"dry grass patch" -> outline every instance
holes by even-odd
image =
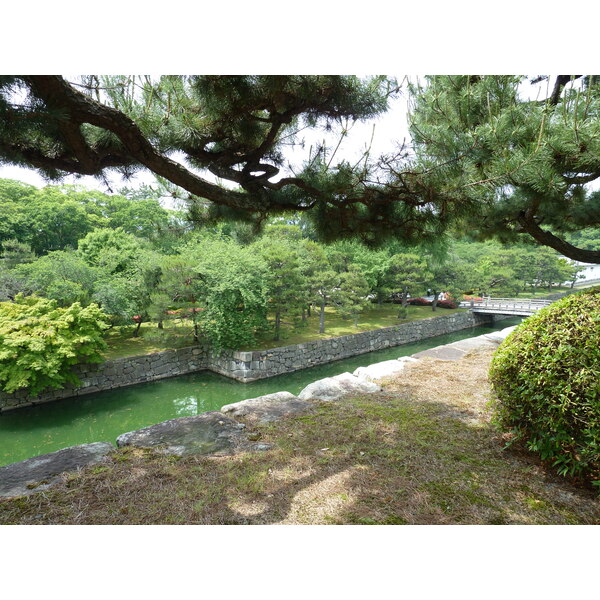
[[[268,452],[217,458],[194,456],[182,458],[166,457],[150,450],[124,449],[114,452],[108,467],[93,467],[72,476],[62,486],[24,498],[0,502],[0,523],[205,524],[327,524],[336,523],[379,524],[600,524],[600,503],[593,494],[549,473],[529,454],[505,451],[502,439],[489,423],[487,370],[491,353],[480,353],[455,362],[427,360],[415,364],[395,379],[388,380],[385,393],[321,405],[315,413],[253,428],[263,441],[274,445]]]

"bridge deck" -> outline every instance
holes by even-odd
[[[485,298],[480,301],[466,301],[461,303],[459,307],[466,308],[470,308],[472,312],[491,314],[500,314],[520,316],[529,316],[538,310],[551,304],[551,300],[518,299],[504,298]]]

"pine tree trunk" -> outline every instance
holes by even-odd
[[[321,334],[325,332],[325,300],[323,297],[321,301],[320,314],[320,324],[319,333],[322,333]]]
[[[275,334],[274,341],[279,341],[280,329],[280,325],[281,317],[279,308],[276,312],[275,319]]]
[[[162,318],[158,321],[157,325],[158,329],[164,329],[163,321]]]
[[[436,311],[437,307],[439,292],[436,292],[435,289],[433,293],[434,297],[432,303],[432,310],[435,311]]]
[[[139,322],[138,320],[137,326],[133,334],[133,337],[138,337],[139,335],[140,330],[142,322],[141,323],[141,319]]]
[[[407,314],[408,299],[407,297],[408,293],[408,289],[405,287],[403,290],[402,294],[401,303],[401,308],[398,314],[397,318],[399,319],[406,318]]]

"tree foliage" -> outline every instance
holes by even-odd
[[[600,79],[589,76],[558,76],[551,89],[549,78],[538,78],[537,90],[527,78],[519,76],[436,76],[427,78],[425,85],[412,85],[410,127],[416,154],[414,165],[440,200],[433,200],[442,207],[450,195],[455,198],[463,226],[482,238],[495,237],[503,241],[514,241],[526,237],[554,249],[568,257],[585,262],[600,262],[600,252],[577,247],[568,242],[569,233],[600,224],[600,194],[590,191],[585,185],[600,178]],[[540,97],[540,79],[543,83]]]
[[[267,282],[266,265],[251,249],[242,247],[230,241],[206,237],[184,247],[179,255],[165,257],[160,265],[161,275],[152,298],[151,314],[157,319],[162,320],[169,317],[190,319],[196,341],[208,342],[213,349],[236,348],[254,342],[256,330],[266,327],[267,293]]]
[[[345,318],[351,318],[357,327],[359,315],[364,311],[368,304],[369,284],[358,266],[351,265],[347,272],[341,273],[339,280],[339,286],[332,291],[332,299],[340,315]]]
[[[79,363],[101,362],[102,358],[100,353],[106,346],[102,338],[102,332],[107,327],[106,316],[95,304],[84,308],[78,302],[62,309],[55,301],[33,296],[27,297],[19,296],[12,302],[0,302],[0,384],[5,392],[11,393],[26,388],[32,395],[48,388],[61,388],[67,383],[79,384],[79,379],[71,372],[71,367]]]
[[[274,333],[274,340],[280,340],[281,320],[283,315],[287,315],[297,324],[302,314],[302,310],[306,308],[308,301],[307,281],[303,274],[299,255],[289,238],[281,232],[277,235],[266,236],[252,246],[264,262],[266,266],[269,307],[275,314]]]
[[[129,198],[115,194],[106,194],[93,190],[87,190],[79,186],[48,186],[38,189],[10,180],[0,180],[0,247],[12,239],[28,244],[38,256],[52,251],[78,247],[78,241],[97,228],[112,229],[120,228],[125,232],[147,240],[151,243],[156,243],[163,233],[171,228],[181,229],[181,223],[177,223],[172,213],[163,208],[156,197],[142,198],[137,197]]]

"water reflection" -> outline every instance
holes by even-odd
[[[187,396],[189,397],[177,398],[173,399],[173,404],[175,408],[175,414],[178,416],[193,416],[198,414],[203,411],[199,410],[199,402],[197,398],[193,396]]]

